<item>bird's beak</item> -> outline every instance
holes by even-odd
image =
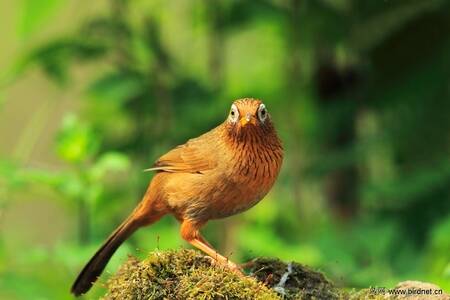
[[[240,119],[240,123],[241,127],[245,127],[248,124],[256,125],[256,119],[249,113],[248,112],[245,116]]]

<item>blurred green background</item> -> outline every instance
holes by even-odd
[[[295,260],[322,270],[342,287],[390,286],[403,279],[430,281],[450,291],[450,1],[440,0],[358,0],[241,0],[165,1],[7,0],[0,4],[0,299],[71,299],[69,287],[80,269],[114,228],[124,219],[140,199],[153,174],[141,172],[169,149],[216,126],[226,118],[232,100],[244,97],[259,97],[266,103],[285,146],[285,160],[279,180],[269,195],[252,210],[225,220],[212,222],[204,229],[206,237],[224,253],[239,263],[257,256],[276,256],[286,260]],[[104,281],[130,253],[142,257],[151,250],[187,247],[178,235],[178,223],[168,216],[155,225],[139,231],[119,249],[100,281]],[[84,298],[95,299],[105,291],[98,285]]]

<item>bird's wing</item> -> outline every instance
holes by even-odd
[[[214,158],[212,153],[208,153],[207,149],[210,149],[209,145],[205,145],[198,138],[190,140],[186,143],[175,148],[159,158],[151,168],[144,170],[147,171],[182,172],[187,173],[201,173],[207,170],[213,169],[216,165]]]

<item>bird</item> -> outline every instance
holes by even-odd
[[[234,100],[225,121],[211,130],[176,147],[160,157],[148,171],[156,171],[141,201],[120,226],[112,233],[80,272],[70,291],[76,296],[84,295],[93,285],[118,247],[139,228],[151,225],[167,214],[173,215],[180,223],[180,236],[193,246],[207,254],[215,262],[239,273],[241,268],[226,257],[218,253],[200,233],[200,229],[210,220],[225,218],[247,210],[259,202],[269,191],[275,183],[281,168],[284,153],[283,148],[265,104],[261,100],[252,98]]]

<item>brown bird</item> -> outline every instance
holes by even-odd
[[[245,211],[260,201],[269,191],[277,178],[283,159],[283,149],[266,108],[260,100],[246,98],[235,101],[225,122],[210,131],[175,148],[158,159],[152,168],[148,170],[157,172],[153,178],[141,202],[130,215],[111,235],[85,266],[72,286],[71,292],[77,296],[86,293],[97,279],[116,250],[129,236],[139,228],[154,223],[166,214],[173,214],[181,224],[180,232],[183,239],[212,257],[217,263],[225,265],[239,272],[239,267],[217,252],[202,236],[199,231],[209,220],[223,218]]]

